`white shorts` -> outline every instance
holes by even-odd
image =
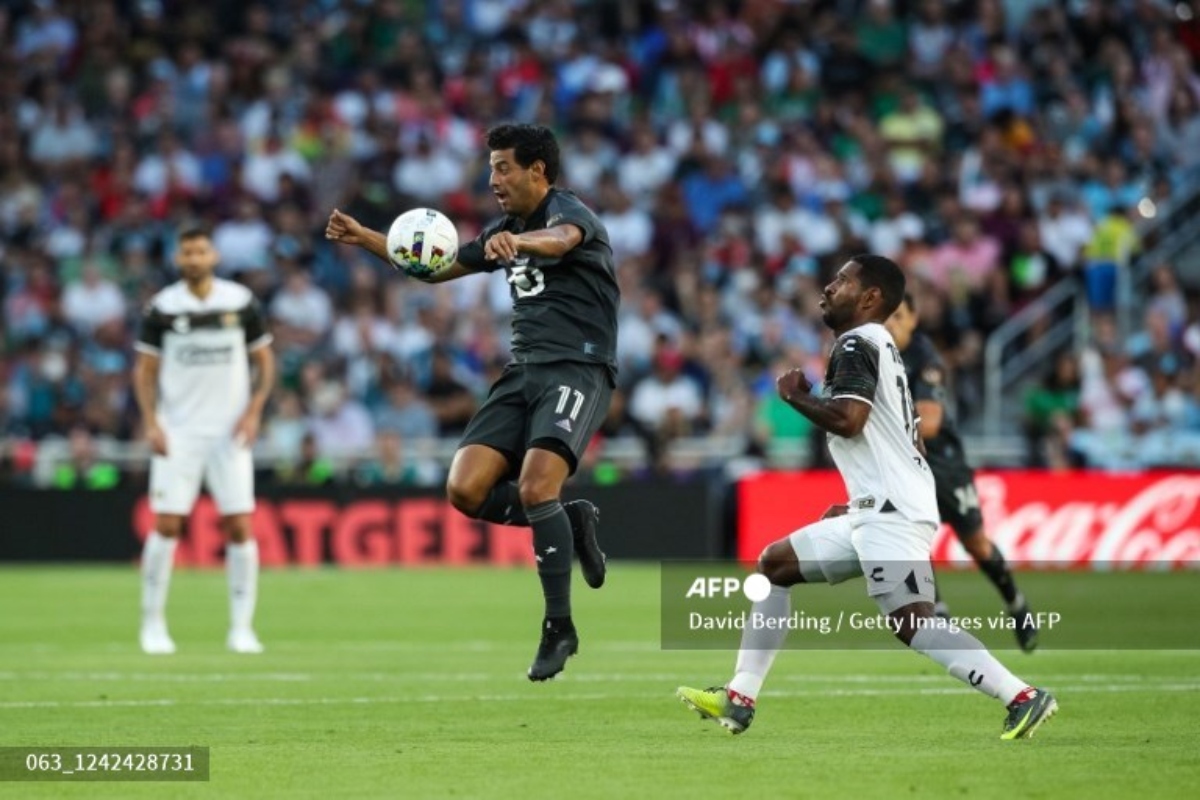
[[[255,507],[253,458],[250,448],[236,444],[230,437],[190,437],[167,432],[168,456],[153,456],[150,471],[150,507],[155,513],[185,516],[191,513],[203,481],[222,516],[251,513]]]
[[[850,514],[818,521],[792,533],[788,538],[796,554],[805,581],[835,584],[859,576],[865,576],[868,593],[887,614],[913,602],[934,602],[935,584],[930,558],[931,546],[936,530],[934,524],[913,522],[894,512],[889,513]]]

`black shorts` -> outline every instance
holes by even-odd
[[[978,495],[974,480],[974,472],[965,461],[957,460],[950,461],[928,460],[935,479],[936,494],[939,511],[942,521],[949,525],[960,540],[969,538],[983,529],[983,522]]]
[[[585,450],[607,415],[614,387],[612,371],[603,364],[565,361],[541,364],[509,364],[492,387],[484,403],[470,421],[459,447],[475,444],[485,445],[504,454],[510,462],[510,478],[515,478],[527,450],[536,445],[556,452],[566,460],[573,474]]]

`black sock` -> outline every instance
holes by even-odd
[[[494,486],[489,493],[483,504],[475,514],[475,518],[498,524],[521,526],[526,526],[530,524],[527,518],[519,497],[518,487],[513,482],[503,481]]]
[[[570,521],[560,501],[556,499],[526,509],[526,515],[533,530],[533,542],[537,563],[537,569],[542,585],[545,602],[545,616],[550,619],[570,618],[570,586],[573,550],[573,535]]]
[[[991,557],[979,564],[981,570],[991,581],[996,587],[1007,604],[1011,606],[1018,597],[1018,593],[1013,576],[1000,549],[993,544]]]

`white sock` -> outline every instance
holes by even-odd
[[[177,539],[165,537],[156,532],[151,532],[144,543],[141,566],[142,584],[142,614],[144,622],[160,622],[165,620],[165,610]]]
[[[924,627],[917,631],[911,642],[911,648],[945,667],[950,675],[991,697],[1000,699],[1006,706],[1029,684],[1015,676],[992,655],[979,640],[964,630],[938,627]]]
[[[227,575],[230,598],[231,626],[233,630],[250,630],[252,626],[256,602],[259,555],[256,540],[250,540],[240,544],[229,543],[226,548]]]
[[[735,669],[735,675],[728,685],[729,689],[754,700],[758,694],[778,652],[782,648],[787,635],[787,627],[781,624],[770,626],[752,624],[756,614],[761,620],[787,618],[790,614],[790,588],[772,585],[770,593],[766,599],[753,604],[742,638]]]

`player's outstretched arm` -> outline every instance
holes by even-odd
[[[584,236],[583,231],[575,224],[566,223],[549,228],[517,234],[505,231],[499,232],[485,242],[485,259],[490,260],[513,261],[520,253],[543,258],[558,259],[583,242]]]
[[[329,218],[325,232],[326,239],[343,244],[357,246],[386,262],[391,264],[387,251],[387,238],[384,233],[368,228],[346,213],[334,208]],[[430,283],[441,283],[474,273],[459,262],[450,267],[429,278],[417,278],[423,282]]]
[[[848,438],[857,436],[865,426],[872,407],[868,402],[850,397],[828,399],[814,396],[810,393],[812,386],[801,369],[792,369],[777,380],[777,390],[781,399],[826,432]]]

